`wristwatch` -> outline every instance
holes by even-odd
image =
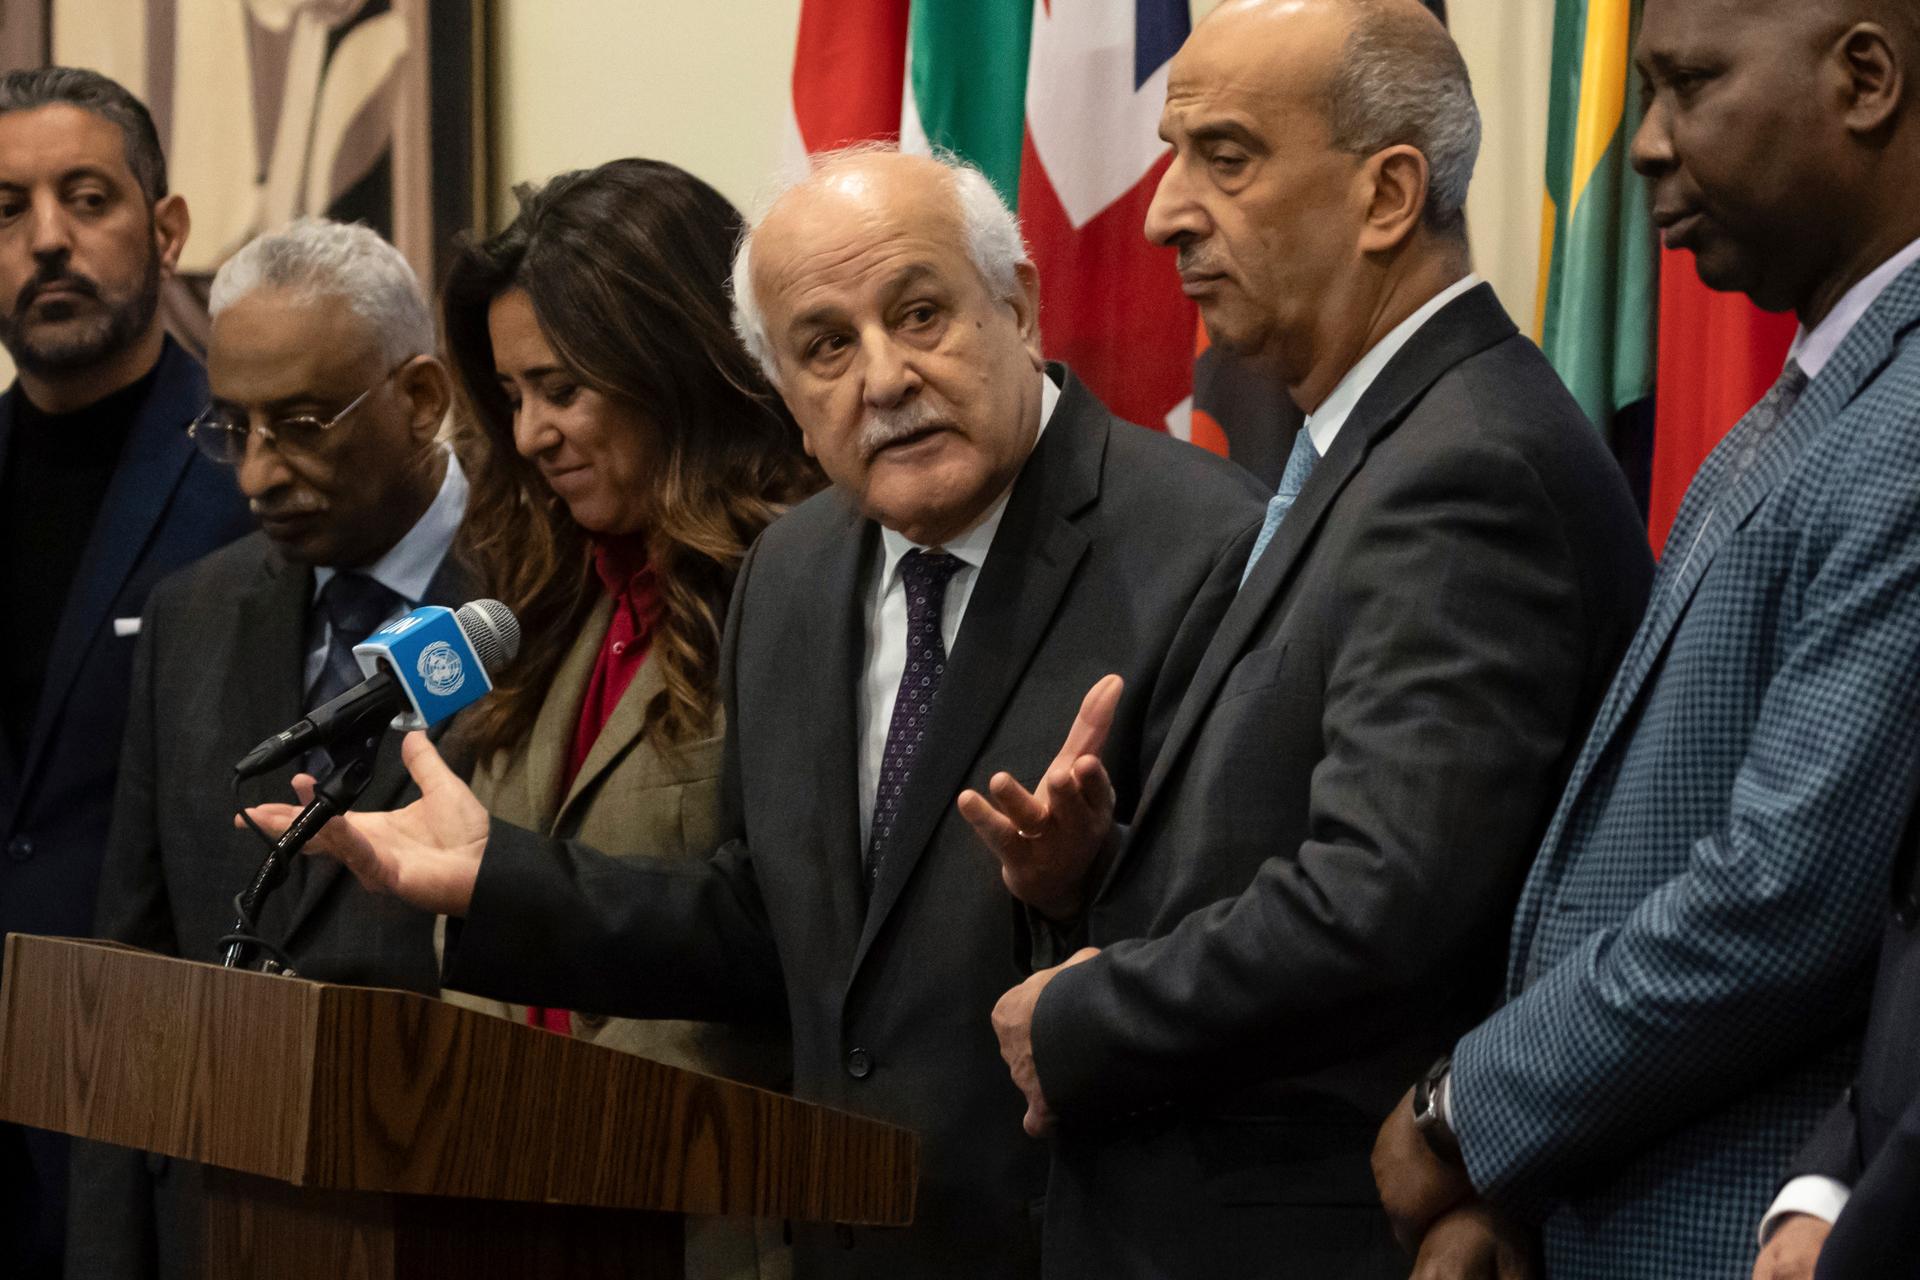
[[[1437,1060],[1415,1086],[1412,1098],[1413,1123],[1436,1155],[1449,1164],[1460,1165],[1462,1161],[1458,1140],[1443,1111],[1441,1103],[1445,1084],[1450,1076],[1452,1065],[1450,1053]]]

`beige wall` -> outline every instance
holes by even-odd
[[[510,185],[623,155],[646,155],[674,162],[705,178],[737,203],[748,206],[783,159],[787,135],[788,77],[801,0],[526,0],[494,0],[495,46],[492,89],[496,138],[494,188],[496,221],[511,214]],[[1469,207],[1477,267],[1490,279],[1522,328],[1531,327],[1536,281],[1545,138],[1545,98],[1552,6],[1539,0],[1450,0],[1451,20],[1475,79],[1486,135]],[[1193,0],[1196,16],[1209,11],[1217,0]]]

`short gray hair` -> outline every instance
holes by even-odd
[[[211,285],[208,313],[216,319],[228,306],[261,289],[284,289],[309,298],[340,297],[374,331],[389,367],[435,350],[434,322],[415,273],[399,250],[365,225],[307,217],[251,241],[220,267]]]
[[[952,152],[940,148],[930,158],[945,169],[962,224],[968,256],[994,301],[1015,299],[1022,292],[1017,267],[1032,262],[1017,220],[984,173]],[[806,176],[781,188],[761,202],[760,209],[741,238],[734,257],[731,275],[734,328],[743,345],[772,383],[779,385],[777,360],[751,280],[751,252],[754,235],[767,216],[788,193],[830,178],[834,173],[871,156],[899,152],[892,144],[863,143],[814,155]]]
[[[1463,238],[1465,202],[1481,141],[1481,123],[1465,61],[1447,29],[1429,13],[1392,0],[1349,0],[1355,15],[1338,63],[1329,79],[1327,113],[1333,146],[1352,155],[1369,156],[1394,145],[1410,145],[1422,153],[1428,164],[1428,188],[1424,219],[1433,231]]]

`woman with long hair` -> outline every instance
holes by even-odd
[[[522,650],[461,731],[476,764],[475,791],[496,817],[633,856],[702,858],[716,845],[722,711],[718,684],[721,629],[734,578],[747,547],[767,522],[821,484],[792,419],[731,330],[726,282],[740,214],[707,184],[666,163],[631,158],[561,175],[537,190],[519,189],[520,213],[504,231],[460,250],[444,288],[446,343],[464,405],[483,442],[461,539],[484,584],[520,618]],[[541,1026],[706,1072],[778,1087],[789,1070],[783,1033],[699,1023],[605,1019],[586,1011],[511,1010]],[[754,1275],[752,1236],[723,1222],[688,1240],[689,1275]]]

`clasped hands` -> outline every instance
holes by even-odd
[[[1532,1234],[1480,1199],[1464,1168],[1455,1160],[1442,1159],[1414,1124],[1411,1089],[1389,1113],[1378,1134],[1372,1156],[1374,1178],[1397,1241],[1416,1258],[1411,1280],[1527,1280],[1536,1274]]]
[[[369,891],[398,898],[419,909],[461,918],[469,909],[489,828],[489,814],[473,792],[446,764],[424,732],[407,733],[400,749],[403,762],[422,795],[403,809],[386,812],[347,812],[328,821],[306,846],[305,852],[331,856],[344,864]],[[291,825],[301,807],[281,802],[250,807],[246,812],[267,834],[277,837]],[[294,776],[293,787],[303,806],[312,800],[316,779],[304,773]]]

